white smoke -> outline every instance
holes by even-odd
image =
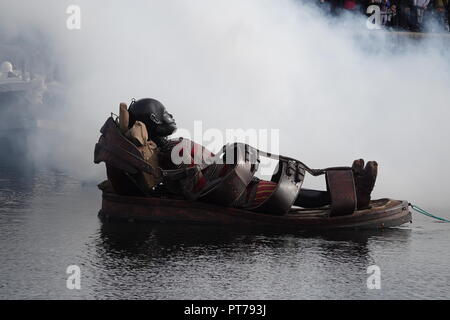
[[[21,31],[24,26],[37,26],[49,35],[69,80],[68,106],[61,106],[54,117],[65,124],[66,133],[61,135],[61,143],[52,146],[57,152],[58,167],[83,179],[100,179],[104,169],[93,164],[93,147],[99,135],[99,129],[110,112],[118,113],[118,103],[133,98],[151,97],[160,100],[174,116],[181,127],[192,129],[195,120],[203,120],[203,128],[249,128],[280,129],[281,153],[301,160],[313,167],[348,165],[356,158],[379,161],[380,169],[375,195],[406,199],[422,204],[449,208],[447,181],[450,177],[449,129],[450,67],[447,47],[442,39],[402,45],[403,50],[391,50],[392,43],[398,41],[379,33],[374,37],[365,29],[364,17],[329,20],[311,6],[292,0],[240,0],[106,1],[46,1],[2,0],[0,15],[2,28],[13,34]],[[81,30],[67,30],[66,25],[66,8],[70,3],[81,7]]]

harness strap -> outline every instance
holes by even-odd
[[[297,172],[307,172],[314,176],[326,175],[327,189],[331,199],[331,210],[330,215],[333,216],[347,215],[351,214],[356,210],[357,206],[356,188],[355,185],[352,168],[348,167],[332,167],[321,169],[312,169],[302,162],[296,159],[284,156],[274,154],[255,149],[258,156],[261,155],[272,159],[276,159],[280,161],[280,164],[285,164],[294,163],[297,168]],[[279,197],[271,195],[275,200]],[[270,206],[270,210],[273,210],[273,206]],[[298,180],[303,180],[303,176]],[[266,201],[268,205],[271,201]]]
[[[229,157],[231,162],[230,164],[226,164],[213,165],[213,171],[219,169],[218,176],[212,172],[209,178],[213,179],[208,182],[206,187],[197,196],[200,200],[226,206],[233,206],[238,201],[245,191],[252,179],[258,168],[259,160],[252,157],[256,156],[253,148],[248,145],[241,143],[235,143],[223,149],[222,153],[216,155],[214,161],[219,159],[222,154]]]
[[[185,168],[170,170],[163,170],[159,167],[154,167],[143,159],[142,155],[136,146],[122,135],[116,122],[110,116],[101,129],[102,136],[100,137],[99,142],[95,145],[94,158],[94,163],[99,163],[103,161],[115,167],[132,174],[142,171],[150,174],[157,178],[161,178],[169,180],[178,180],[196,173],[197,168]]]
[[[330,194],[331,200],[331,207],[330,216],[339,216],[352,214],[356,209],[357,202],[356,197],[356,192],[352,169],[343,167],[344,168],[332,168],[326,170],[326,176],[327,188]]]
[[[262,201],[258,201],[258,194],[255,195],[252,202],[251,202],[249,210],[265,213],[279,215],[283,215],[287,213],[298,196],[302,184],[304,179],[305,171],[298,163],[291,161],[288,162],[280,161],[271,182],[276,185],[267,189],[270,194],[262,197]]]
[[[339,170],[344,169],[348,169],[348,167],[333,167],[321,169],[314,169],[307,166],[307,165],[300,161],[296,159],[290,157],[274,154],[260,150],[255,148],[256,152],[257,152],[258,156],[261,155],[265,157],[286,162],[293,162],[297,163],[299,167],[300,167],[313,176],[319,176],[325,174],[328,170],[332,170],[336,169]]]

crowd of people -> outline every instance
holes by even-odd
[[[329,14],[335,16],[339,15],[345,12],[370,16],[374,14],[374,10],[366,10],[371,6],[375,5],[378,6],[380,15],[379,24],[381,27],[394,30],[402,30],[420,32],[428,31],[441,32],[450,32],[450,11],[449,13],[450,0],[316,0],[321,7]]]

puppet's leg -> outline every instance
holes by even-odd
[[[354,160],[352,167],[354,175],[357,203],[358,209],[366,208],[369,205],[371,197],[371,193],[374,187],[377,175],[378,165],[376,161],[369,161],[364,168],[364,159]],[[293,205],[305,208],[312,208],[325,206],[331,203],[330,195],[328,191],[323,191],[306,189],[302,189],[299,194],[299,195]]]

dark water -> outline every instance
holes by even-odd
[[[120,298],[135,299],[352,299],[389,299],[450,298],[450,224],[439,223],[414,214],[414,223],[403,228],[376,232],[356,232],[317,234],[272,234],[205,227],[112,223],[104,224],[98,220],[97,213],[100,206],[100,194],[94,185],[86,185],[60,174],[45,172],[19,173],[2,169],[0,173],[0,299],[116,299]],[[66,267],[77,264],[81,269],[81,290],[71,290],[66,287]],[[381,289],[367,289],[367,267],[375,264],[381,268]]]

